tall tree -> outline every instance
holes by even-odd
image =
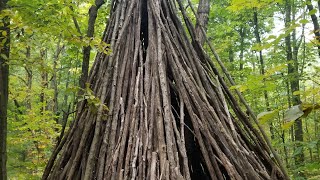
[[[89,17],[87,31],[86,36],[89,38],[93,38],[94,34],[95,24],[99,8],[106,2],[103,0],[95,0],[95,4],[90,7],[89,12]],[[82,67],[81,76],[79,82],[80,88],[84,89],[85,87],[85,83],[87,82],[89,66],[90,57],[91,47],[92,46],[88,45],[83,47],[83,54]],[[74,20],[76,27],[78,27],[76,20],[75,22]],[[81,89],[80,93],[81,95],[83,91]]]
[[[253,16],[254,32],[256,40],[256,42],[260,47],[261,45],[261,41],[259,29],[258,13],[257,8],[254,8]],[[265,74],[265,64],[262,50],[259,50],[259,55],[260,69],[260,73],[263,77]],[[267,90],[264,89],[263,92],[265,103],[266,110],[268,111],[272,110],[270,108],[269,98]],[[270,121],[269,126],[269,127],[271,135],[271,139],[274,139],[274,134],[273,125]],[[264,86],[266,86],[265,79],[264,77],[263,80]]]
[[[296,37],[295,30],[291,33],[287,33],[289,34],[285,37],[286,53],[286,58],[288,62],[288,79],[290,86],[290,94],[291,98],[289,104],[292,104],[293,106],[301,104],[300,96],[296,94],[294,94],[294,92],[299,91],[299,86],[300,82],[299,77],[298,58],[297,58],[299,46],[297,42],[296,41]],[[294,127],[294,140],[297,144],[297,148],[303,149],[303,147],[301,143],[303,142],[303,132],[302,121],[299,117],[299,119],[295,120]],[[285,28],[289,28],[292,21],[294,17],[295,12],[293,12],[292,8],[294,1],[295,0],[286,0],[285,3]],[[302,152],[295,156],[295,163],[299,165],[299,164],[303,163],[304,159],[304,155],[303,150],[300,151]]]
[[[9,64],[8,59],[9,61],[10,45],[10,30],[9,26],[10,24],[10,20],[8,16],[6,16],[1,20],[0,31],[0,86],[0,180],[6,180],[7,178],[6,161],[7,163],[7,150],[6,152],[7,147],[6,142],[7,144],[7,112],[8,96],[9,68]],[[3,12],[7,7],[7,0],[0,0],[0,14],[5,13]]]

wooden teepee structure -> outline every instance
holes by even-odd
[[[113,51],[111,55],[98,54],[91,70],[88,82],[96,97],[102,102],[96,107],[85,101],[79,106],[77,117],[69,131],[53,154],[44,172],[43,179],[64,179],[68,180],[83,179],[186,179],[287,179],[287,176],[278,159],[274,159],[274,152],[266,139],[242,110],[236,99],[231,93],[223,79],[228,74],[224,68],[225,75],[221,75],[197,41],[192,25],[185,13],[180,0],[113,0],[109,22],[106,28],[103,40],[110,44]],[[186,31],[179,17],[183,17],[188,33]]]

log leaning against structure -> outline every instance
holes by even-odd
[[[113,53],[109,55],[99,53],[91,70],[88,82],[95,95],[101,102],[97,105],[92,105],[86,100],[79,105],[77,116],[68,132],[54,152],[44,172],[43,179],[83,179],[87,180],[92,179],[209,179],[217,180],[228,179],[288,179],[286,173],[266,137],[262,135],[261,129],[242,111],[237,99],[230,91],[224,78],[226,70],[220,71],[202,48],[195,35],[194,30],[182,6],[181,0],[114,0],[111,4],[110,17],[104,35],[103,40],[109,44]],[[187,26],[188,32],[184,31]]]

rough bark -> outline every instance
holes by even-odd
[[[203,45],[205,42],[205,35],[203,35],[201,28],[205,29],[206,32],[209,18],[210,6],[210,0],[200,0],[199,3],[197,11],[197,16],[196,29],[196,34],[198,38],[200,44]]]
[[[9,71],[9,66],[8,62],[10,50],[10,29],[9,27],[10,21],[8,17],[4,17],[1,21],[3,25],[1,26],[0,27],[1,32],[0,35],[0,44],[1,42],[0,51],[0,106],[0,180],[6,180],[7,178],[7,171],[6,167],[7,157],[6,145],[7,137],[7,115],[8,93]],[[1,0],[0,3],[0,14],[6,8],[7,0]]]
[[[273,152],[268,144],[241,109],[238,103],[231,93],[219,72],[196,38],[194,27],[187,17],[180,0],[178,0],[179,9],[176,8],[174,1],[162,0],[124,0],[113,2],[109,20],[103,39],[113,50],[111,55],[99,53],[91,70],[88,81],[93,92],[100,102],[98,106],[93,105],[88,101],[83,101],[79,107],[76,119],[50,160],[42,179],[177,179],[288,179],[285,172],[280,169],[280,164],[271,157]],[[189,33],[185,32],[177,11],[181,12]]]
[[[319,24],[318,19],[315,13],[314,14],[310,14],[310,16],[312,20],[314,28],[314,33],[316,41],[316,43],[318,50],[318,54],[320,58],[320,28]],[[311,0],[307,0],[306,2],[308,10],[309,10],[309,12],[313,10],[314,10],[314,8],[312,4]],[[319,2],[318,0],[318,4],[319,6]]]

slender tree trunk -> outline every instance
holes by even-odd
[[[203,45],[205,42],[205,35],[203,35],[201,28],[203,28],[206,32],[209,18],[210,6],[210,0],[200,0],[199,3],[197,12],[197,16],[196,29],[195,28],[196,34],[197,36],[200,44]]]
[[[47,71],[45,62],[47,50],[40,50],[40,54],[42,70],[41,71],[41,84],[40,101],[40,106],[41,104],[40,110],[40,114],[43,115],[45,110],[47,110],[47,100],[45,98],[45,89],[49,88],[48,87],[48,73]]]
[[[283,146],[283,149],[285,157],[284,156],[286,167],[289,167],[289,161],[288,154],[288,150],[287,146]],[[285,131],[282,131],[281,137],[283,145],[284,144],[286,143],[285,135]]]
[[[318,6],[318,10],[317,13],[318,11],[318,16],[320,19],[320,0],[317,1]]]
[[[53,58],[53,69],[51,85],[54,91],[53,102],[53,106],[52,108],[53,112],[56,116],[60,115],[59,114],[58,110],[59,110],[58,104],[59,106],[58,97],[58,86],[57,69],[57,65],[59,58],[59,56],[63,48],[64,48],[63,45],[61,47],[61,36],[60,36],[57,43],[56,50],[56,51]],[[56,119],[57,124],[59,120],[59,119],[58,117]]]
[[[245,46],[244,42],[245,38],[246,29],[245,27],[241,27],[239,31],[240,37],[240,52],[239,59],[240,57],[239,70],[241,71],[243,70],[244,60],[244,50]]]
[[[26,105],[27,109],[31,110],[30,109],[32,108],[31,101],[32,86],[33,76],[33,72],[31,67],[30,69],[27,65],[25,68],[26,73],[27,85],[27,92]],[[29,45],[26,49],[26,58],[28,61],[31,57],[31,51],[30,53],[31,49]]]
[[[318,54],[320,58],[320,29],[318,19],[315,13],[314,14],[310,14],[310,16],[312,20],[314,28],[314,33],[315,37],[318,50]],[[308,10],[309,10],[309,12],[313,10],[314,10],[314,8],[312,4],[311,0],[307,0],[306,2]],[[319,6],[319,1],[318,0],[318,4]],[[320,7],[317,7],[319,8],[320,8]]]
[[[6,180],[7,178],[7,171],[6,167],[7,157],[7,153],[6,149],[7,145],[6,143],[7,139],[7,116],[8,94],[9,72],[9,65],[8,63],[10,51],[10,31],[9,24],[10,26],[10,21],[8,17],[4,17],[1,21],[2,25],[0,27],[1,32],[0,35],[0,44],[1,42],[0,51],[0,55],[1,53],[0,60],[0,180]],[[6,8],[7,4],[7,0],[1,0],[0,3],[0,14]]]
[[[228,52],[229,61],[231,65],[231,68],[230,68],[232,72],[234,69],[234,65],[235,67],[234,62],[234,54],[235,54],[232,48],[232,46],[230,46]]]
[[[307,137],[307,142],[311,142],[312,140],[312,136],[309,132],[309,125],[308,121],[305,121],[305,133]],[[310,160],[313,161],[314,161],[313,156],[313,152],[312,148],[313,149],[312,147],[308,147],[309,155]],[[303,89],[305,90],[305,86]],[[307,102],[306,100],[305,98],[305,102]]]
[[[103,0],[95,0],[95,4],[90,7],[89,12],[89,18],[88,23],[87,34],[86,34],[88,38],[93,38],[94,34],[95,23],[99,8],[106,2]],[[80,88],[84,89],[87,81],[88,76],[89,64],[90,58],[91,46],[89,45],[84,47],[83,48],[83,53],[82,68],[80,80],[79,82]],[[78,91],[80,92],[80,96],[83,92],[83,91]]]
[[[254,18],[254,32],[257,44],[261,45],[261,40],[259,30],[259,25],[257,9],[254,9],[254,15],[253,20]],[[265,74],[265,65],[263,57],[263,53],[261,49],[259,52],[259,55],[260,69],[260,73],[263,77]],[[263,93],[265,101],[266,110],[269,111],[270,111],[269,99],[268,94],[266,90],[263,90]],[[269,127],[271,135],[271,139],[274,139],[274,131],[272,122],[269,122]],[[263,82],[264,86],[266,86],[265,82],[265,78],[263,78]]]
[[[293,63],[289,63],[288,66],[288,74],[291,74],[292,79],[290,79],[290,84],[291,92],[293,103],[293,105],[297,105],[301,104],[300,94],[294,95],[294,92],[301,90],[300,89],[300,79],[299,66],[298,55],[300,46],[303,38],[302,37],[298,43],[296,32],[297,32],[295,28],[292,33],[293,57]],[[304,149],[302,144],[304,140],[303,139],[303,130],[302,119],[298,118],[295,122],[294,126],[295,132],[294,130],[295,138],[295,143],[297,143],[297,147],[302,149],[300,154],[295,158],[295,163],[298,164],[303,164],[304,160]],[[295,21],[296,10],[295,7],[295,0],[292,0],[292,21]],[[304,26],[302,29],[302,35],[304,32]]]
[[[294,92],[299,90],[299,77],[298,60],[297,58],[298,50],[295,39],[295,31],[294,30],[293,36],[290,32],[285,38],[286,49],[287,53],[288,69],[288,78],[290,86],[290,95],[292,98],[292,105],[297,105],[301,103],[299,94],[298,96],[293,94]],[[301,144],[302,141],[303,143],[303,134],[302,123],[301,119],[297,119],[294,124],[294,141],[296,142],[297,148],[303,148]],[[292,3],[294,3],[289,0],[286,0],[285,15],[285,27],[289,27],[292,20],[291,16],[292,14]],[[303,150],[300,154],[295,157],[295,164],[299,164],[303,163],[304,159],[304,155]],[[295,43],[293,49],[294,47],[294,53],[292,50],[292,42],[294,42]],[[291,39],[292,36],[294,40]]]
[[[291,33],[289,33],[285,38],[286,54],[286,58],[288,62],[292,61],[292,54],[291,37]],[[285,3],[285,27],[289,27],[291,22],[291,2],[290,0],[286,0]],[[288,69],[287,83],[287,87],[288,105],[290,108],[292,104],[292,99],[290,85],[291,79],[289,71],[289,67]],[[294,141],[294,127],[291,127],[290,130],[291,140]]]
[[[313,115],[314,127],[314,137],[315,139],[319,139],[320,138],[319,134],[320,136],[319,129],[319,120],[317,114],[318,112],[317,111],[313,111]],[[320,152],[319,148],[320,150],[320,146],[318,142],[316,145],[316,159],[319,160],[320,158],[320,153],[318,152]],[[313,104],[317,103],[315,101],[315,94],[313,94],[312,97],[312,102]],[[313,90],[315,87],[315,83],[313,83]]]

